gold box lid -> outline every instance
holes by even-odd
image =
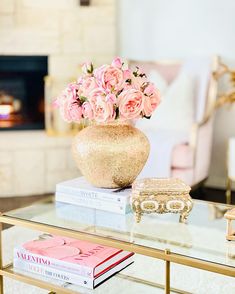
[[[185,184],[182,180],[175,178],[145,178],[143,179],[139,179],[134,181],[132,185],[132,193],[141,194],[149,194],[154,193],[165,194],[163,193],[170,194],[187,194],[191,191],[191,187]]]
[[[225,218],[228,219],[235,220],[235,208],[232,209],[227,211],[224,215]]]

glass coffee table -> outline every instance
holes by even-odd
[[[118,248],[134,252],[143,256],[159,259],[165,261],[165,284],[161,285],[147,280],[147,271],[145,279],[135,278],[129,273],[124,270],[93,290],[69,284],[63,284],[50,280],[43,279],[37,276],[20,272],[14,270],[12,264],[4,266],[2,260],[2,247],[1,245],[0,264],[1,285],[0,294],[3,294],[3,276],[8,277],[36,286],[46,289],[52,293],[105,293],[108,287],[120,287],[126,285],[119,293],[129,293],[129,287],[136,287],[136,293],[143,291],[147,293],[157,293],[156,288],[160,289],[166,293],[189,293],[170,287],[170,264],[175,263],[228,276],[235,277],[235,242],[226,241],[226,221],[222,215],[232,206],[194,200],[194,206],[189,216],[187,224],[179,223],[179,216],[175,214],[154,214],[144,215],[140,223],[136,223],[133,214],[119,215],[108,212],[54,202],[54,197],[38,202],[30,206],[5,213],[0,216],[0,224],[9,224],[52,234],[71,237]]]

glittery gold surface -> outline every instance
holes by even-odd
[[[191,187],[187,185],[181,180],[177,178],[146,178],[142,179],[139,179],[134,182],[132,186],[132,192],[141,196],[141,195],[152,194],[156,193],[166,195],[181,195],[185,194],[188,195],[191,189]]]
[[[110,188],[124,187],[130,185],[136,178],[141,171],[148,158],[150,148],[148,139],[146,137],[139,129],[127,124],[112,124],[108,125],[93,125],[86,128],[79,132],[74,139],[73,148],[73,154],[78,167],[85,178],[92,184],[97,187]]]
[[[188,216],[193,207],[193,203],[189,193],[191,189],[190,186],[186,185],[183,181],[179,179],[169,178],[146,178],[137,180],[133,183],[132,188],[131,198],[132,208],[135,213],[137,222],[140,222],[141,216],[145,213],[157,213],[161,214],[166,213],[180,213],[180,222],[186,222]]]

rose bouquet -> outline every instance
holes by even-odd
[[[59,108],[63,119],[68,122],[80,122],[83,118],[100,123],[108,123],[118,119],[122,121],[143,118],[150,118],[153,112],[160,103],[160,95],[158,90],[153,83],[147,80],[146,75],[137,67],[133,72],[117,57],[112,61],[111,65],[103,65],[95,69],[92,63],[84,63],[82,67],[83,74],[76,82],[70,83],[56,99],[54,104]]]

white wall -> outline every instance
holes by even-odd
[[[147,60],[163,58],[183,58],[191,56],[202,56],[214,54],[220,55],[225,62],[232,66],[235,66],[235,0],[179,0],[175,1],[169,0],[119,0],[119,51],[122,56],[129,58],[143,60]],[[208,185],[222,187],[224,186],[226,174],[226,144],[229,136],[235,136],[235,106],[232,107],[220,109],[216,115],[211,168]],[[220,90],[224,89],[224,85],[220,85]]]

